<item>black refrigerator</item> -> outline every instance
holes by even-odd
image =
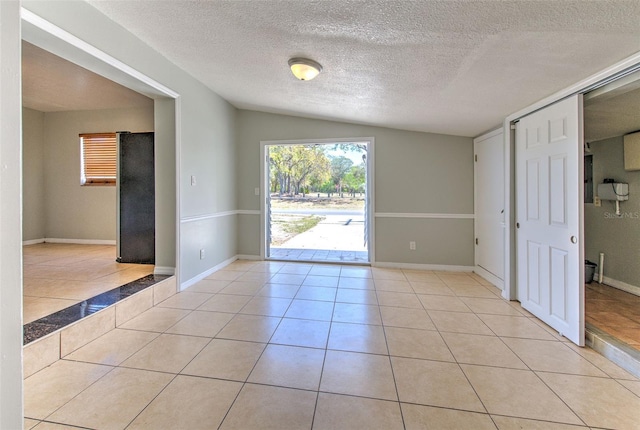
[[[155,264],[155,184],[154,161],[154,132],[140,133],[119,132],[118,136],[117,192],[117,233],[116,237],[117,261],[121,263]]]

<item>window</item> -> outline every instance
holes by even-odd
[[[116,179],[116,160],[117,156],[116,137],[116,133],[93,133],[89,134],[80,134],[81,156],[81,185],[115,185]]]

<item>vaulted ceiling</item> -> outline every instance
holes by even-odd
[[[387,0],[308,0],[114,1],[89,0],[92,5],[234,105],[240,108],[412,130],[471,136],[476,136],[500,124],[506,116],[640,51],[640,2],[613,0],[486,0],[435,0],[431,1]],[[296,56],[308,57],[322,64],[324,70],[314,81],[297,81],[288,70],[287,60]]]

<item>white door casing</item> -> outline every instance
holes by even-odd
[[[499,288],[503,288],[504,270],[505,204],[504,197],[505,187],[503,166],[504,162],[504,135],[502,129],[496,131],[474,139],[475,167],[475,199],[475,235],[476,239],[475,256],[475,263],[478,268],[489,273],[482,272],[483,276],[491,276],[493,281]]]
[[[584,276],[583,221],[581,212],[583,185],[582,180],[583,132],[582,95],[578,94],[542,109],[520,119],[516,131],[516,217],[517,279],[518,297],[523,307],[573,342],[580,346],[584,346]]]

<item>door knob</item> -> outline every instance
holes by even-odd
[[[519,222],[518,221],[516,224],[516,228],[518,228],[519,230],[520,226]]]
[[[576,244],[577,242],[577,237],[575,236],[571,236],[571,243]]]

